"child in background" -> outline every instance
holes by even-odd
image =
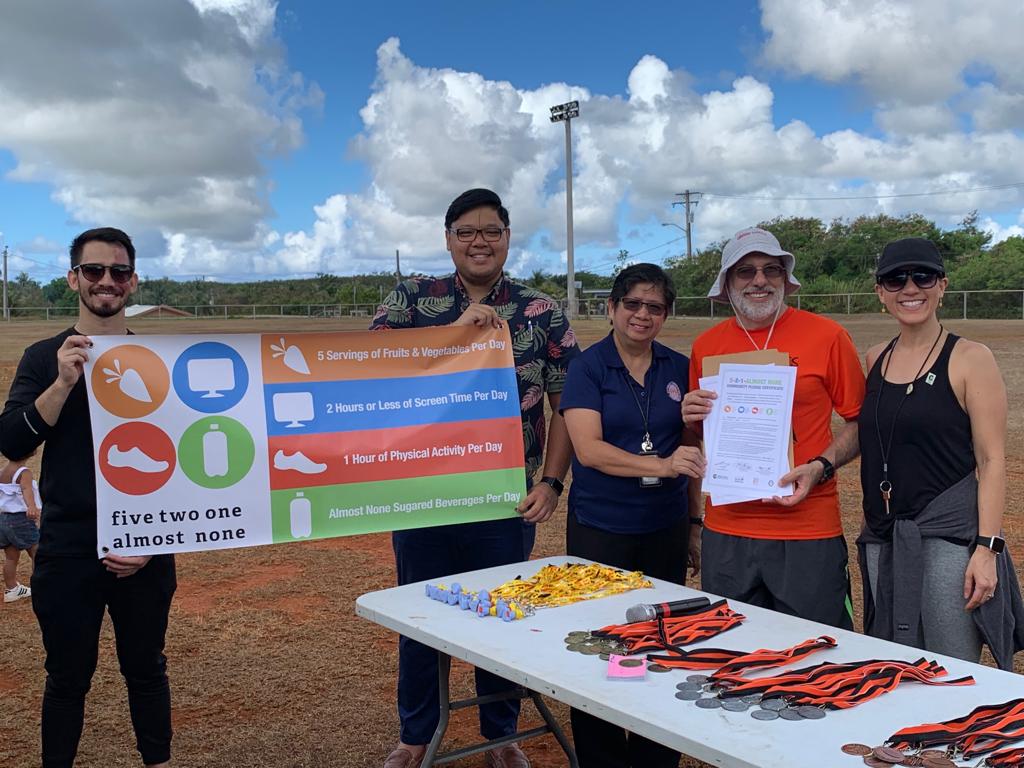
[[[17,568],[22,550],[28,551],[30,558],[34,559],[39,539],[39,526],[41,502],[38,492],[38,487],[26,463],[33,454],[21,459],[11,460],[0,470],[0,546],[4,551],[3,575],[4,581],[4,603],[10,603],[31,595],[31,589],[19,583],[17,579]]]

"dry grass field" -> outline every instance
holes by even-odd
[[[354,601],[359,594],[395,584],[389,535],[374,535],[327,541],[178,556],[179,587],[172,610],[167,650],[173,693],[176,765],[190,767],[377,768],[398,735],[394,699],[397,640],[393,634],[354,616]],[[38,766],[39,708],[44,677],[42,648],[29,601],[0,606],[0,766]],[[953,331],[990,345],[999,360],[1009,390],[1007,535],[1020,564],[1024,559],[1024,531],[1018,514],[1024,493],[1024,350],[1021,321],[950,321]],[[137,765],[124,688],[119,675],[107,623],[98,671],[90,694],[78,765],[116,767]],[[141,333],[214,333],[352,329],[365,327],[365,320],[266,319],[233,321],[151,320],[132,324]],[[62,330],[61,323],[12,323],[0,334],[0,392],[6,393],[18,359],[27,343]],[[849,329],[860,351],[894,333],[892,319],[879,316],[837,317]],[[847,535],[858,529],[860,501],[856,466],[843,470],[840,483]],[[695,335],[711,324],[707,319],[670,319],[660,339],[685,353]],[[540,557],[564,552],[564,501],[556,516],[541,529],[534,555]],[[527,744],[535,766],[549,768],[565,762],[552,737]],[[469,744],[477,725],[474,711],[455,714],[448,746]],[[586,321],[576,325],[581,341],[587,346],[607,332],[607,324]],[[453,673],[453,695],[467,695],[471,677],[460,663]],[[458,764],[474,768],[485,765],[482,755]],[[23,560],[19,576],[26,582],[31,569]],[[523,721],[536,720],[529,704]],[[565,719],[566,709],[556,704],[555,711]]]

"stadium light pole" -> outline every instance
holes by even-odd
[[[573,225],[572,178],[571,120],[579,116],[579,102],[574,100],[563,104],[552,106],[550,110],[550,121],[554,123],[565,122],[566,191],[567,234],[567,316],[570,321],[575,317],[576,301],[576,290],[574,264]]]

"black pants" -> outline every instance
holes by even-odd
[[[524,546],[528,533],[519,517],[473,523],[397,531],[392,534],[399,585],[438,578],[446,575],[525,560]],[[439,722],[439,683],[437,650],[403,636],[399,640],[398,709],[401,726],[400,738],[405,744],[424,745],[429,743]],[[488,740],[516,733],[520,706],[519,700],[500,700],[479,706],[480,732]],[[494,694],[510,690],[515,685],[482,669],[475,669],[477,695]]]
[[[844,629],[853,631],[853,614],[847,559],[847,546],[843,536],[808,540],[780,540],[756,539],[724,534],[706,528],[702,535],[702,590],[716,595]]]
[[[688,555],[689,519],[685,516],[671,528],[644,534],[614,534],[580,524],[570,509],[567,519],[567,554],[582,557],[626,570],[639,570],[648,576],[680,584],[684,584]],[[575,749],[581,768],[677,768],[680,756],[678,752],[579,710],[571,708],[570,717]]]
[[[47,673],[42,709],[42,760],[44,768],[72,768],[84,722],[84,703],[97,664],[100,629],[105,609],[109,610],[114,629],[118,661],[127,686],[130,712],[138,749],[145,764],[156,764],[170,760],[171,724],[170,692],[163,649],[171,600],[176,587],[175,563],[172,555],[156,556],[136,574],[119,580],[94,558],[52,557],[39,554],[32,577],[33,608],[39,622],[46,654],[45,666]]]

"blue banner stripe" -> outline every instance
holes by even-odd
[[[460,421],[513,417],[520,417],[517,382],[513,368],[501,368],[418,377],[322,382],[268,384],[264,387],[268,436],[289,435],[364,430]]]

